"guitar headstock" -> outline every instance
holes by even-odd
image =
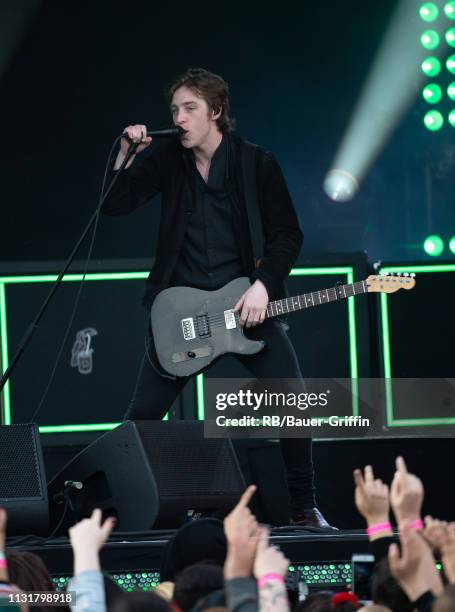
[[[416,282],[414,273],[394,274],[385,273],[378,275],[370,275],[366,280],[368,292],[375,292],[392,293],[402,289],[410,290],[414,287]]]

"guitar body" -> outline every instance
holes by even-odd
[[[241,296],[250,286],[248,277],[240,277],[216,291],[206,291],[184,287],[175,287],[164,290],[156,297],[151,310],[151,325],[158,359],[163,369],[174,376],[185,377],[201,371],[221,355],[228,353],[247,355],[255,354],[263,348],[265,343],[261,341],[253,341],[245,337],[239,321],[239,315],[232,310]],[[317,306],[371,292],[393,293],[401,289],[412,289],[415,285],[413,274],[404,276],[370,275],[366,280],[273,301],[267,305],[266,317],[274,317],[304,309]]]
[[[250,286],[248,277],[241,277],[232,281],[217,291],[206,291],[185,287],[174,287],[164,290],[156,297],[151,310],[151,324],[156,351],[160,363],[164,370],[177,377],[189,376],[202,370],[223,354],[230,353],[249,355],[259,352],[264,346],[264,342],[248,340],[244,334],[238,318],[232,311],[239,298]]]

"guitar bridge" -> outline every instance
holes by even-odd
[[[186,318],[181,321],[182,328],[183,334],[185,340],[191,340],[195,339],[196,336],[194,322],[193,318]]]

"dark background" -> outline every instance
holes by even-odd
[[[347,204],[332,203],[322,191],[323,178],[333,159],[397,1],[393,0],[293,1],[280,2],[158,2],[97,0],[63,1],[3,0],[0,17],[0,108],[2,141],[0,262],[41,262],[65,260],[96,204],[106,161],[113,140],[129,123],[144,122],[151,129],[170,125],[170,116],[162,93],[166,83],[189,67],[201,66],[220,74],[230,83],[232,115],[237,119],[238,133],[274,151],[283,169],[305,234],[303,254],[367,251],[369,261],[434,261],[422,251],[422,242],[429,233],[439,233],[446,242],[455,232],[455,140],[453,127],[431,134],[421,124],[425,103],[416,100],[369,171],[357,197]],[[453,481],[440,466],[451,466],[446,445],[422,443],[420,452],[396,441],[357,442],[358,449],[340,444],[339,452],[332,451],[333,442],[315,445],[321,507],[335,523],[338,510],[352,503],[351,468],[369,461],[382,468],[381,477],[390,479],[394,456],[401,451],[420,475]],[[94,247],[94,260],[153,257],[157,230],[158,206],[148,206],[125,219],[102,218]],[[395,345],[405,357],[427,351],[431,336],[429,329],[441,310],[429,314],[418,299],[410,319],[407,298],[399,295],[394,304],[407,306],[392,314]],[[43,361],[44,342],[34,341],[19,376],[30,377],[31,402],[22,402],[20,409],[25,418],[34,411],[47,380],[32,363],[40,358],[48,369],[53,360]],[[437,328],[446,341],[430,348],[447,369],[438,369],[430,375],[449,375],[452,370],[453,325],[446,309],[446,328]],[[43,422],[75,422],[65,411],[59,392],[59,375],[40,416]],[[120,418],[134,383],[133,374],[124,384],[115,412]],[[28,321],[38,304],[25,298],[30,317],[8,318],[19,337],[19,322]],[[79,409],[79,420],[99,420],[90,413],[90,399]],[[449,518],[435,507],[444,507],[445,499],[434,498],[433,514]],[[93,411],[112,411],[93,398]],[[445,298],[451,293],[439,285],[435,296]],[[426,327],[425,345],[418,340],[422,325]],[[353,525],[351,516],[337,523],[340,527]],[[134,353],[132,369],[136,369],[141,354]],[[113,374],[104,385],[120,384]],[[63,297],[58,298],[53,310],[63,308]],[[91,293],[84,293],[81,314]],[[443,257],[454,262],[455,257],[446,251]],[[434,474],[424,474],[424,467],[434,469]],[[374,331],[370,342],[380,343]],[[322,326],[313,333],[327,333]],[[46,345],[53,357],[56,349]],[[49,437],[49,447],[57,443]]]
[[[114,139],[128,123],[145,122],[151,129],[170,125],[170,117],[163,93],[166,83],[190,66],[202,66],[223,75],[230,83],[232,115],[236,118],[239,133],[275,152],[283,168],[306,237],[299,263],[313,253],[332,254],[332,264],[354,252],[366,251],[368,261],[437,261],[425,254],[421,244],[428,233],[438,233],[446,240],[455,233],[454,129],[448,126],[433,134],[424,128],[421,117],[428,107],[422,100],[416,100],[370,169],[358,195],[349,203],[333,203],[322,190],[323,178],[333,160],[396,4],[396,0],[327,2],[239,3],[156,4],[137,0],[126,3],[106,1],[69,3],[52,0],[4,1],[0,23],[0,99],[4,148],[0,173],[2,208],[0,264],[20,273],[22,262],[34,262],[35,267],[65,260],[96,204],[107,157]],[[394,374],[403,376],[415,371],[422,375],[449,376],[453,370],[451,352],[454,336],[449,313],[453,283],[434,285],[431,280],[406,296],[392,296],[399,315],[393,320]],[[157,201],[126,218],[101,217],[94,245],[94,264],[109,260],[152,260],[156,241],[159,207]],[[33,413],[46,381],[72,307],[72,291],[59,292],[41,330],[15,374],[17,378],[33,376],[36,384],[26,386],[31,400],[21,402],[22,419]],[[329,310],[307,315],[291,327],[306,376],[347,375],[319,368],[330,337],[338,339],[346,350],[346,324],[338,324],[334,305]],[[136,320],[118,316],[123,333],[138,345],[129,362],[132,372],[124,377],[110,376],[123,390],[117,409],[121,415],[131,393],[142,348],[141,331],[145,314],[139,307],[140,284],[127,296]],[[17,302],[8,303],[8,322],[11,327],[10,358],[47,288],[43,286],[30,298],[19,298],[27,289],[17,292]],[[360,358],[361,375],[379,375],[378,328],[374,315],[358,327],[358,343],[371,342],[371,370],[366,348]],[[101,320],[117,312],[110,299],[92,299],[90,291],[84,291],[79,316],[84,319],[76,330],[93,323],[95,313]],[[59,422],[59,383],[66,385],[59,369],[41,418]],[[310,337],[321,359],[312,359],[305,347]],[[443,16],[435,25],[441,30],[451,22]],[[376,314],[375,301],[369,296],[369,315]],[[325,287],[323,278],[315,278],[314,289]],[[455,257],[446,251],[442,257],[455,263]],[[60,367],[68,367],[67,350]],[[78,420],[96,420],[80,413]],[[434,337],[433,356],[427,349]],[[87,244],[77,256],[83,259]],[[314,326],[311,316],[322,320]],[[111,305],[100,311],[100,303]]]
[[[153,129],[171,124],[163,92],[165,84],[188,67],[201,66],[221,74],[231,85],[231,108],[240,134],[274,151],[283,167],[306,237],[304,252],[367,251],[370,261],[431,259],[420,248],[426,235],[435,232],[447,240],[455,233],[454,131],[450,126],[431,134],[421,124],[425,103],[416,101],[370,170],[358,196],[348,204],[332,203],[322,191],[322,180],[333,159],[396,2],[392,0],[328,2],[243,3],[238,2],[156,3],[135,0],[124,3],[105,0],[70,2],[29,0],[11,5],[1,28],[4,32],[11,23],[21,41],[11,46],[0,82],[3,151],[0,178],[3,205],[2,210],[0,261],[65,259],[95,205],[110,145],[128,123],[143,122]],[[95,258],[153,257],[159,207],[148,206],[126,219],[102,218],[95,245]],[[28,21],[19,19],[21,7],[32,15]]]

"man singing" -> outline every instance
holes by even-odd
[[[265,349],[256,354],[247,356],[235,355],[257,379],[302,379],[296,354],[286,332],[287,327],[281,320],[265,318],[268,301],[285,297],[285,280],[299,254],[303,237],[281,169],[271,153],[246,142],[232,132],[233,122],[229,116],[229,85],[219,76],[202,69],[190,69],[168,86],[167,95],[174,124],[180,129],[180,136],[158,148],[154,147],[136,163],[134,155],[119,177],[102,210],[109,215],[129,214],[157,194],[163,194],[156,260],[148,280],[144,304],[149,307],[160,290],[174,286],[184,286],[207,290],[217,290],[237,277],[248,276],[252,284],[235,305],[245,332],[250,339],[266,341]],[[293,521],[304,526],[329,527],[316,506],[311,439],[281,438],[280,445],[286,468]],[[165,375],[159,364],[150,331],[135,390],[126,418],[134,420],[162,419],[190,378],[173,378]],[[253,242],[250,234],[251,204],[245,194],[245,181],[255,181],[262,228],[263,254],[255,260]],[[145,125],[133,125],[126,128],[129,139],[123,138],[113,170],[118,170],[124,160],[131,142],[139,143],[137,154],[152,144]],[[249,176],[245,176],[244,156],[252,146],[256,152]]]

